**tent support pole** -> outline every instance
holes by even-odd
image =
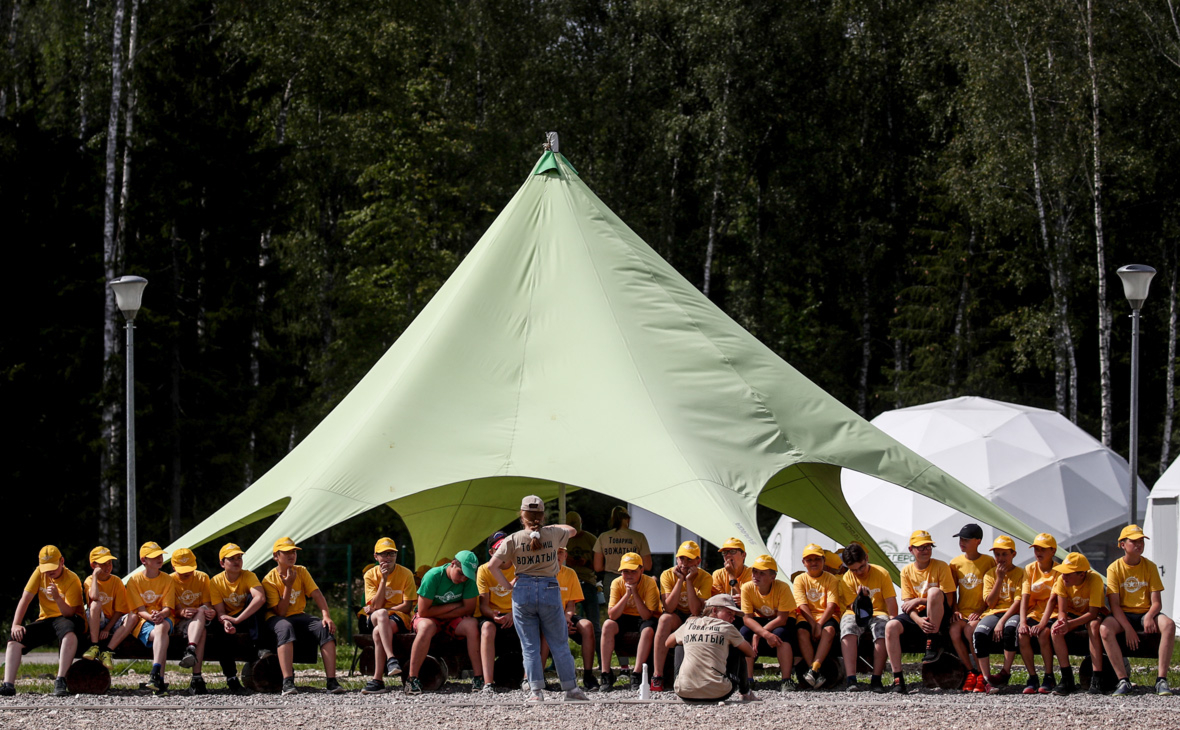
[[[558,508],[559,512],[558,519],[561,523],[565,523],[567,511],[566,492],[566,485],[560,483],[558,493]]]

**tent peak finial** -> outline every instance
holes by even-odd
[[[543,146],[545,150],[554,152],[555,153],[560,153],[558,133],[553,131],[547,133],[545,142]]]

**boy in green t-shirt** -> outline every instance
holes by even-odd
[[[57,547],[48,544],[39,551],[39,565],[28,581],[18,602],[12,621],[11,638],[7,646],[3,683],[0,687],[0,696],[13,696],[15,692],[15,679],[24,654],[57,638],[60,642],[59,665],[53,695],[58,696],[69,696],[64,676],[76,654],[79,638],[84,631],[82,587],[78,577],[65,566],[64,559]],[[34,599],[38,600],[40,612],[37,620],[27,626],[23,624],[27,610]]]
[[[431,569],[424,575],[418,590],[417,614],[412,622],[412,629],[416,634],[412,647],[409,671],[404,681],[404,689],[407,694],[419,694],[423,691],[417,675],[426,656],[432,639],[440,630],[454,638],[462,638],[466,641],[470,661],[474,671],[471,692],[482,691],[483,679],[478,623],[474,617],[478,597],[477,576],[479,561],[473,551],[459,551],[451,562]]]

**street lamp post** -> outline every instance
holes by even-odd
[[[134,357],[134,320],[141,306],[143,291],[149,281],[137,276],[122,276],[109,282],[109,286],[114,291],[119,309],[123,312],[126,322],[126,498],[126,542],[127,556],[126,569],[131,570],[138,563],[135,450]]]
[[[1130,513],[1129,524],[1138,524],[1137,509],[1138,463],[1139,359],[1140,311],[1148,295],[1151,280],[1157,272],[1151,266],[1132,264],[1120,268],[1117,272],[1122,280],[1125,295],[1132,308],[1131,393],[1129,465],[1130,471]]]

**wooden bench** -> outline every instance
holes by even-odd
[[[425,691],[438,691],[451,676],[458,676],[462,671],[472,669],[465,640],[448,637],[444,634],[439,633],[432,637],[427,656],[419,670],[418,677]],[[509,689],[519,689],[525,673],[519,644],[513,649],[514,633],[497,632],[497,657],[494,665],[496,686]],[[360,650],[356,662],[356,667],[363,675],[372,675],[375,670],[375,644],[372,634],[357,634],[353,635],[353,643]],[[417,633],[399,631],[393,635],[393,652],[404,672],[408,671],[413,643]]]

